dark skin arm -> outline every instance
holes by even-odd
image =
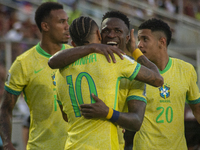
[[[12,111],[16,103],[18,96],[12,94],[5,91],[4,94],[4,96],[1,102],[0,103],[0,134],[3,142],[3,146],[4,150],[15,150],[15,149],[11,141],[12,129]]]
[[[62,113],[63,118],[67,123],[68,121],[67,115],[63,110],[63,106],[61,105],[59,105],[60,109]]]
[[[160,74],[158,69],[156,65],[150,61],[149,60],[145,55],[140,55],[142,56],[138,57],[137,62],[141,64],[141,68],[136,77],[135,80],[140,80],[138,81],[144,82],[150,85],[157,87],[162,86],[164,82],[163,78]],[[126,47],[130,53],[131,55],[134,52],[135,48],[135,42],[134,33],[134,29],[132,29],[130,35],[130,39]]]
[[[199,124],[200,124],[200,103],[196,104],[189,104],[190,108],[191,108],[194,115]]]
[[[48,63],[50,67],[51,68],[53,69],[62,68],[68,65],[85,56],[91,53],[97,53],[104,54],[108,62],[111,62],[111,58],[114,63],[116,62],[113,52],[114,53],[116,53],[122,60],[123,58],[122,54],[126,54],[124,52],[117,48],[109,45],[101,44],[97,44],[93,43],[88,45],[76,47],[74,48],[68,49],[61,51],[58,52],[49,59]]]
[[[128,108],[129,112],[127,113],[122,113],[121,111],[118,119],[116,122],[117,124],[123,128],[133,131],[138,131],[140,128],[143,121],[145,109],[146,107],[146,103],[141,101],[135,100],[132,100],[128,101]],[[92,93],[92,96],[96,102],[97,103],[91,104],[84,104],[80,105],[80,109],[82,113],[83,116],[88,119],[95,118],[106,118],[107,115],[110,107],[106,106],[104,102],[94,95]]]

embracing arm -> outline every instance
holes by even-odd
[[[148,65],[153,67],[149,68],[148,68],[143,65],[141,65],[141,67],[136,77],[135,76],[135,80],[137,80],[148,84],[153,86],[158,87],[163,85],[164,81],[163,77],[161,76],[156,66],[154,66],[154,64],[147,59],[146,60],[145,55],[143,58],[143,55],[139,57],[140,61],[142,61],[142,62],[147,64],[148,63],[152,65]]]
[[[124,52],[117,48],[109,45],[101,44],[97,44],[93,43],[93,44],[86,45],[64,50],[60,51],[55,54],[49,59],[48,64],[50,67],[50,68],[54,69],[58,68],[62,68],[68,65],[85,56],[91,53],[99,53],[105,55],[105,56],[109,63],[110,62],[111,62],[109,55],[110,55],[113,62],[116,62],[115,58],[113,53],[116,53],[122,60],[123,58],[122,54],[126,54]]]
[[[152,62],[144,55],[142,53],[138,48],[136,50],[135,47],[135,42],[134,33],[134,29],[132,29],[130,34],[130,38],[128,43],[127,46],[126,45],[129,55],[132,55],[137,62],[141,64],[141,68],[137,75],[135,79],[146,83],[156,87],[162,86],[164,82],[163,78],[160,74],[158,69],[156,65]]]
[[[195,117],[199,124],[200,124],[200,103],[196,103],[198,104],[189,104],[191,109],[192,109],[192,111]]]
[[[125,113],[119,112],[119,117],[115,123],[116,123],[123,128],[133,131],[138,131],[140,128],[142,124],[144,116],[146,105],[146,103],[141,101],[135,100],[132,100],[128,101],[128,108],[129,112],[127,113]],[[108,114],[109,110],[109,108],[104,102],[94,95],[92,93],[92,96],[96,102],[97,103],[91,104],[84,104],[80,105],[81,111],[83,116],[88,119],[95,118],[106,118]]]
[[[0,133],[3,143],[4,150],[8,150],[7,149],[11,150],[15,150],[11,142],[12,128],[12,111],[16,103],[18,96],[12,94],[6,91],[4,92],[4,96],[1,102],[0,103]]]

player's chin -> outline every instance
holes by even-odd
[[[62,43],[64,44],[68,43],[68,40],[63,40]]]

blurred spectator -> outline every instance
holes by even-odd
[[[73,3],[72,6],[72,11],[68,14],[69,16],[69,21],[68,19],[69,26],[71,24],[73,20],[81,16],[81,11],[77,8],[78,2],[79,1],[77,1]]]
[[[5,39],[11,41],[21,41],[23,39],[22,24],[22,23],[18,21],[19,22],[16,22],[13,24],[13,28],[10,30],[8,32],[5,36]]]
[[[194,10],[193,3],[194,2],[185,0],[184,3],[183,13],[186,15],[194,18],[195,17]]]
[[[197,6],[195,14],[195,18],[198,20],[200,20],[200,1],[198,1],[197,4]]]

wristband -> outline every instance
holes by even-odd
[[[139,50],[141,49],[138,48],[134,50],[132,54],[132,55],[137,62],[137,60],[142,54],[143,56],[143,53]]]
[[[119,116],[119,113],[120,115],[119,111],[113,110],[113,114],[111,118],[110,119],[111,122],[116,122],[118,120]]]
[[[109,111],[107,116],[105,117],[108,119],[112,122],[116,122],[118,120],[119,116],[119,112],[115,110],[114,110],[111,108],[109,108]]]
[[[113,109],[111,108],[109,108],[109,111],[106,117],[106,119],[110,119],[112,117],[113,113]]]

